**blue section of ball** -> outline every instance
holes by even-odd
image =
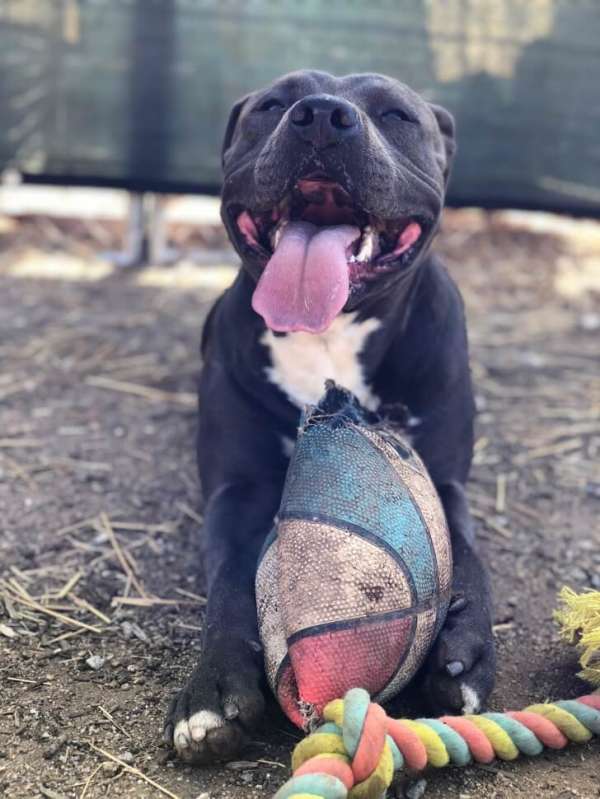
[[[438,588],[436,562],[429,534],[408,490],[402,483],[384,456],[355,425],[341,425],[333,428],[326,424],[309,424],[299,438],[289,471],[280,512],[287,517],[328,520],[335,524],[353,526],[398,555],[411,582],[416,603],[426,603],[435,597]]]

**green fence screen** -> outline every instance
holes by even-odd
[[[548,208],[600,216],[600,0],[229,0],[0,0],[0,167],[14,166],[29,179],[67,183],[89,183],[172,191],[219,191],[219,142],[230,104],[238,97],[286,71],[310,66],[341,74],[353,71],[379,71],[400,78],[456,114],[459,132],[459,154],[449,195],[454,204]]]

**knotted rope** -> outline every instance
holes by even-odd
[[[561,749],[571,742],[584,743],[594,735],[600,735],[600,695],[593,694],[554,703],[532,705],[521,711],[414,720],[389,718],[381,706],[371,702],[368,693],[361,688],[349,690],[344,699],[331,701],[324,709],[325,723],[296,746],[292,758],[293,777],[276,793],[274,799],[380,799],[391,784],[394,772],[406,768],[420,770],[428,766],[441,767],[449,764],[463,766],[472,762],[489,763],[495,758],[512,761],[521,754],[532,756],[540,754],[545,747]]]

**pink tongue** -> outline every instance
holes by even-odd
[[[307,222],[290,222],[285,227],[275,252],[265,267],[253,295],[252,306],[257,313],[261,315],[270,329],[283,332],[302,331],[317,333],[326,330],[345,304],[349,293],[349,273],[346,254],[347,247],[360,235],[359,229],[349,225],[321,228]]]

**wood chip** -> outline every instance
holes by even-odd
[[[235,771],[239,771],[250,770],[258,768],[258,762],[256,761],[240,760],[242,761],[230,761],[225,764],[225,768],[229,770]]]
[[[502,623],[494,624],[492,627],[492,631],[495,633],[501,632],[507,630],[514,629],[514,622],[504,622]]]
[[[176,531],[179,525],[176,521],[170,522],[166,522],[155,524],[150,524],[142,522],[128,522],[111,519],[111,526],[116,530],[148,532],[150,535],[159,533],[172,534]]]
[[[83,629],[97,634],[103,632],[100,628],[92,626],[73,618],[57,612],[45,607],[35,600],[29,600],[15,594],[13,601],[26,606],[38,612],[51,617],[65,624]]]
[[[23,466],[11,458],[9,458],[5,453],[1,453],[3,461],[14,474],[25,482],[31,492],[37,492],[38,486],[31,476]]]
[[[178,502],[177,506],[183,513],[189,517],[194,521],[200,525],[203,525],[204,521],[202,517],[185,502]]]
[[[45,786],[40,784],[37,788],[45,799],[69,799],[66,795],[57,792]]]
[[[541,525],[545,519],[542,514],[530,507],[519,502],[511,502],[511,508],[516,511],[520,514],[532,520]]]
[[[473,449],[476,454],[482,451],[487,447],[489,443],[489,439],[486,437],[480,437],[474,444]]]
[[[79,570],[71,576],[59,591],[55,594],[53,598],[57,599],[61,599],[65,597],[69,594],[80,579],[84,576],[83,572]]]
[[[18,635],[12,628],[5,624],[0,624],[0,635],[10,639],[14,639]]]
[[[489,515],[473,507],[471,510],[472,515],[484,522],[485,526],[496,532],[504,538],[509,539],[513,538],[511,530],[502,526],[489,517]]]
[[[94,745],[93,743],[89,742],[89,746],[95,751],[119,765],[125,770],[135,775],[164,794],[172,799],[182,799],[180,797],[147,776],[137,768],[129,765],[122,760],[103,749]]]
[[[84,629],[78,629],[78,630],[67,632],[53,638],[47,641],[47,645],[49,646],[58,642],[65,640],[84,634],[87,631]]]
[[[0,440],[0,449],[11,448],[37,448],[43,446],[44,442],[37,439],[20,438],[22,439],[14,438],[4,438]]]
[[[205,601],[176,599],[154,597],[150,596],[142,597],[114,596],[111,601],[111,605],[115,606],[124,605],[139,607],[144,607],[148,608],[156,606],[167,606],[194,605],[205,604]]]
[[[581,438],[575,438],[552,445],[535,448],[523,453],[516,455],[512,462],[518,465],[524,465],[532,461],[581,449],[583,442]]]
[[[111,543],[116,556],[127,577],[135,587],[139,594],[143,597],[147,596],[145,589],[135,574],[112,528],[108,515],[105,513],[101,513],[99,519],[103,531],[105,532]]]
[[[125,381],[116,380],[111,378],[99,375],[86,378],[85,382],[91,386],[138,396],[150,401],[157,402],[177,403],[189,408],[197,408],[197,398],[195,394],[190,392],[170,392],[159,389]]]
[[[78,522],[60,529],[54,533],[54,537],[60,537],[77,531],[83,529],[87,527],[91,527],[96,519],[96,517],[92,517]]]
[[[88,611],[99,619],[99,620],[108,625],[112,623],[112,620],[86,600],[77,596],[76,594],[69,594],[69,598],[76,606]]]
[[[103,763],[100,763],[90,774],[85,782],[81,793],[79,799],[84,799],[91,784],[96,775],[103,767]]]
[[[187,598],[192,600],[198,604],[206,604],[207,598],[190,591],[177,587],[174,589],[177,593]]]
[[[33,599],[19,581],[13,577],[10,577],[8,580],[9,587],[20,596],[28,600],[33,601]]]
[[[507,474],[500,474],[497,476],[496,491],[496,495],[495,508],[497,513],[501,514],[505,512],[506,508],[506,496]]]
[[[103,715],[110,721],[117,730],[127,737],[132,738],[131,734],[120,725],[116,721],[112,715],[102,706],[98,704],[98,708]]]

